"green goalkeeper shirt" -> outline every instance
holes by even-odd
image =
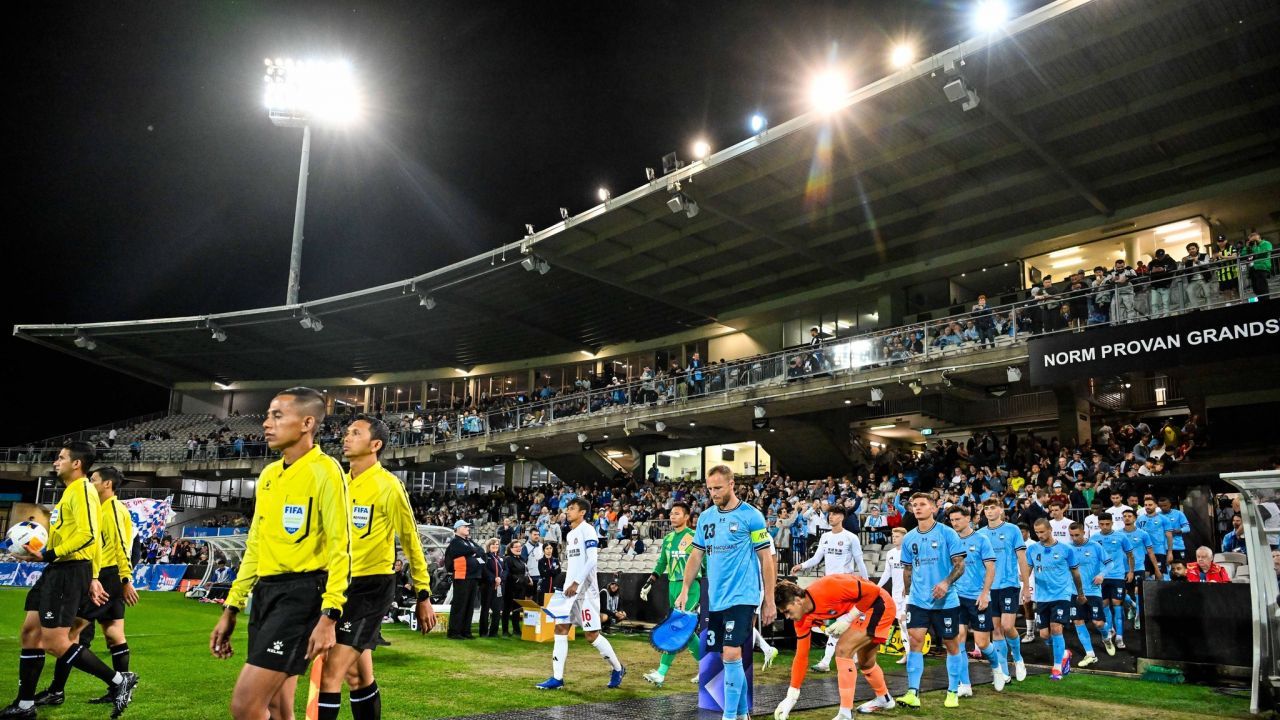
[[[690,550],[692,550],[695,534],[693,528],[687,528],[669,533],[663,538],[661,551],[654,569],[653,573],[660,576],[665,574],[669,581],[680,582],[684,581],[684,573]]]

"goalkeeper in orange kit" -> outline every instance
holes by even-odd
[[[877,648],[887,640],[897,613],[892,596],[875,583],[852,574],[836,574],[819,579],[804,589],[789,581],[779,581],[775,589],[775,602],[779,612],[794,622],[797,645],[792,665],[791,684],[786,697],[773,713],[776,720],[786,720],[797,700],[807,670],[812,630],[817,629],[829,635],[838,637],[835,654],[841,708],[835,719],[851,717],[856,684],[855,668],[861,670],[877,696],[858,708],[859,712],[869,713],[893,708],[896,704],[888,691],[883,674],[876,661]]]

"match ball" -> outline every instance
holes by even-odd
[[[7,536],[10,552],[19,558],[31,560],[38,559],[40,551],[45,547],[48,541],[48,533],[45,527],[32,521],[23,521],[16,524],[9,529]]]

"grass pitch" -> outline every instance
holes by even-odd
[[[383,633],[394,645],[375,651],[375,664],[383,698],[384,717],[393,720],[422,719],[693,692],[696,667],[687,652],[675,662],[664,689],[651,686],[640,677],[656,666],[657,654],[642,636],[613,635],[611,641],[629,671],[622,690],[607,690],[608,667],[581,637],[571,644],[566,675],[568,688],[551,694],[532,687],[550,674],[550,644],[527,643],[514,639],[447,640],[440,632],[422,638],[401,625],[384,625]],[[240,622],[233,644],[237,656],[220,662],[208,653],[208,637],[221,608],[191,601],[175,593],[143,593],[141,605],[129,610],[126,626],[134,670],[142,680],[125,718],[156,720],[194,720],[226,718],[231,688],[243,662],[247,622]],[[1247,697],[1224,695],[1206,687],[1165,685],[1076,673],[1060,684],[1038,676],[1010,686],[1000,696],[984,685],[958,709],[945,711],[946,717],[961,720],[999,718],[1034,720],[1040,718],[1093,717],[1111,720],[1189,720],[1202,717],[1249,718]],[[18,641],[25,590],[0,588],[0,638],[1,686],[16,688]],[[75,671],[68,684],[66,705],[40,709],[40,718],[65,720],[109,717],[109,707],[84,704],[104,691],[101,682]],[[942,714],[942,693],[925,693],[922,711],[894,710],[889,716]],[[768,673],[757,673],[757,683],[785,683],[789,674],[789,658],[785,654]],[[833,708],[792,714],[794,720],[827,720],[835,714]],[[306,679],[299,680],[298,717],[303,717]],[[52,679],[53,662],[47,659],[41,689]],[[93,650],[106,659],[100,633]],[[757,708],[756,717],[770,717],[773,708]],[[900,668],[889,659],[884,667],[892,673]],[[351,717],[344,706],[341,718]]]

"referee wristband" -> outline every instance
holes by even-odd
[[[416,598],[418,602],[424,602],[430,600],[430,595],[429,591],[425,590],[420,590],[417,594]]]
[[[57,557],[56,552],[51,548],[47,548],[42,551],[41,556],[42,560],[47,563],[51,563],[55,561]]]

